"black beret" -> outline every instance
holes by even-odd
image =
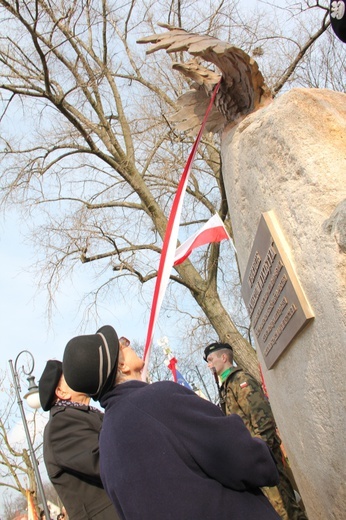
[[[84,393],[90,396],[96,401],[107,391],[114,385],[118,362],[119,347],[119,343],[117,334],[113,327],[107,325],[100,328],[96,334],[78,336],[71,339],[66,345],[63,358],[63,371],[65,379],[69,387],[75,391]]]
[[[207,346],[204,351],[204,355],[203,359],[207,362],[207,358],[211,352],[212,352],[223,349],[228,349],[232,351],[233,353],[233,349],[232,346],[227,343],[213,342],[215,343],[212,343]]]
[[[50,410],[55,400],[55,391],[62,375],[62,362],[57,360],[48,360],[45,368],[42,374],[38,384],[40,401],[42,407],[44,411]]]
[[[334,0],[330,2],[330,17],[331,25],[333,30],[337,36],[342,42],[346,43],[346,0],[340,0],[336,1]]]

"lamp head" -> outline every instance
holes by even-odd
[[[39,395],[39,391],[38,386],[37,386],[35,381],[35,377],[31,375],[27,378],[28,382],[28,391],[25,395],[24,397],[27,401],[28,404],[31,408],[36,409],[40,408],[41,406]]]

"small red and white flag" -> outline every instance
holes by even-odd
[[[220,242],[225,239],[230,240],[233,246],[233,243],[225,228],[224,224],[219,215],[217,213],[207,221],[201,229],[200,229],[176,249],[174,260],[174,265],[178,265],[185,261],[194,249],[203,245],[214,242]]]

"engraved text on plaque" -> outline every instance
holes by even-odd
[[[286,244],[273,211],[262,214],[242,284],[242,293],[251,321],[252,328],[268,369],[272,367],[284,350],[298,333],[314,316],[312,311],[298,280],[288,255]]]

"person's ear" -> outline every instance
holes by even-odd
[[[121,372],[124,374],[129,374],[131,370],[129,366],[126,364],[124,362],[121,368]]]
[[[56,396],[61,400],[70,400],[71,398],[72,397],[70,392],[66,389],[64,391],[63,387],[59,386],[58,386],[55,391]]]
[[[118,365],[118,370],[124,374],[126,374],[130,372],[130,368],[129,367],[125,362],[124,360],[120,360],[119,358]]]

